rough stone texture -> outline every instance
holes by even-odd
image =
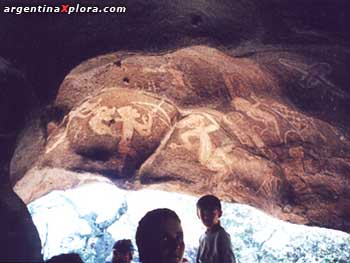
[[[300,96],[312,90],[306,97],[322,99],[314,89],[323,91],[334,96],[334,101],[350,102],[346,87],[332,83],[345,78],[342,71],[329,79],[332,58],[323,63],[323,56],[309,57],[299,53],[275,51],[268,56],[263,53],[245,58],[232,57],[218,50],[202,46],[195,46],[156,56],[119,53],[111,54],[85,62],[67,76],[60,89],[53,107],[58,111],[67,114],[62,120],[51,121],[45,152],[34,166],[39,170],[24,176],[16,185],[15,190],[28,202],[56,187],[62,189],[72,184],[63,181],[45,190],[45,184],[28,184],[44,167],[57,167],[75,171],[93,171],[115,179],[123,177],[135,181],[130,184],[151,185],[156,188],[200,194],[211,192],[226,200],[249,204],[261,208],[275,216],[293,222],[321,226],[350,231],[348,219],[350,212],[349,199],[350,143],[347,131],[347,121],[341,113],[336,121],[325,111],[306,104]],[[343,53],[345,58],[337,63],[346,64],[347,53]],[[333,114],[345,111],[336,107]],[[308,63],[315,66],[318,71],[307,67]],[[289,92],[295,86],[295,93]]]
[[[104,0],[103,5],[125,5],[128,11],[124,14],[105,14],[101,15],[91,14],[50,16],[44,14],[36,16],[6,15],[0,17],[1,26],[0,35],[1,42],[0,53],[12,61],[17,61],[28,73],[31,83],[35,83],[35,88],[40,98],[49,103],[54,97],[60,83],[70,69],[85,59],[108,52],[124,49],[156,51],[193,44],[209,43],[213,45],[246,46],[248,42],[267,44],[299,44],[303,45],[316,44],[348,44],[350,37],[348,29],[350,4],[345,0],[312,0],[306,1],[298,0],[293,2],[285,0],[243,0],[239,1],[223,0],[219,2],[215,0],[195,1],[190,2],[167,0],[130,0],[126,1]],[[12,5],[14,0],[3,0],[0,4],[1,8]],[[73,5],[77,3],[87,4],[83,1],[71,0],[66,3]],[[62,0],[50,0],[52,5],[62,5]],[[28,4],[27,0],[16,0],[18,6]],[[101,5],[101,0],[90,0],[91,5]],[[41,0],[31,0],[31,4],[43,4]],[[254,50],[257,45],[253,45],[250,49]]]
[[[199,194],[206,192],[214,192],[227,200],[250,203],[266,209],[273,208],[277,204],[283,203],[288,190],[280,168],[275,164],[265,158],[252,154],[244,149],[242,144],[230,135],[220,124],[220,119],[223,120],[224,115],[218,113],[211,114],[201,110],[190,114],[176,124],[175,128],[164,146],[144,164],[140,171],[141,179],[146,182],[150,180],[170,180],[182,182],[182,189]]]
[[[81,185],[86,184],[93,182],[111,182],[107,178],[99,176],[95,174],[86,173],[82,174],[56,168],[52,169],[39,169],[33,168],[27,172],[25,177],[16,184],[14,190],[21,198],[26,204],[54,190],[63,190],[72,188],[77,187]],[[33,191],[28,189],[36,189]]]
[[[338,130],[326,123],[306,116],[290,106],[278,103],[272,99],[235,97],[232,102],[235,111],[224,114],[209,114],[203,110],[190,114],[177,123],[170,137],[142,167],[140,171],[141,180],[146,183],[167,180],[167,187],[172,188],[170,181],[179,181],[182,191],[195,193],[212,192],[227,200],[250,204],[263,209],[281,218],[294,222],[343,229],[348,229],[347,219],[350,211],[350,207],[346,204],[348,199],[350,157],[349,153],[350,143]]]
[[[65,113],[85,97],[93,95],[101,89],[117,85],[124,87],[140,89],[156,93],[170,98],[180,106],[190,107],[197,106],[225,109],[233,97],[237,96],[246,97],[252,91],[274,96],[280,100],[290,101],[299,108],[308,113],[332,123],[336,123],[343,127],[350,127],[350,101],[348,84],[350,77],[346,70],[350,56],[350,52],[343,48],[312,46],[306,48],[302,47],[264,48],[245,54],[243,50],[239,57],[235,57],[236,49],[228,50],[233,56],[228,55],[215,49],[202,46],[194,46],[163,55],[142,56],[124,52],[113,53],[86,61],[73,70],[64,80],[60,87],[54,105],[60,111]]]
[[[48,102],[53,99],[60,83],[70,69],[85,59],[109,52],[123,49],[156,51],[197,43],[210,42],[237,46],[241,43],[255,38],[263,34],[264,30],[262,23],[263,17],[271,18],[271,14],[267,16],[262,11],[269,8],[268,5],[261,5],[259,0],[247,0],[239,1],[223,0],[218,4],[217,0],[195,1],[188,2],[168,0],[159,1],[155,0],[130,0],[126,1],[104,0],[102,4],[100,0],[91,0],[88,4],[83,1],[71,0],[65,3],[75,6],[78,2],[83,6],[123,6],[127,7],[127,12],[122,14],[118,13],[99,14],[57,15],[51,16],[44,14],[35,16],[7,15],[0,18],[1,25],[0,36],[2,40],[0,47],[0,53],[5,54],[12,60],[19,61],[29,73],[31,82],[37,84],[35,88],[43,101]],[[13,0],[5,0],[0,3],[1,10],[5,6],[13,5]],[[62,0],[50,0],[52,5],[61,6]],[[28,5],[27,0],[16,0],[17,5]],[[30,5],[39,4],[43,5],[42,0],[31,0]]]
[[[63,168],[76,171],[81,170],[100,173],[114,178],[129,177],[134,174],[138,168],[153,152],[159,146],[160,142],[173,125],[179,114],[173,103],[166,99],[153,94],[140,91],[117,88],[102,90],[99,95],[92,98],[88,98],[78,107],[69,113],[64,119],[61,124],[49,131],[46,146],[42,156],[36,165],[40,167],[50,167]],[[14,163],[13,170],[17,167]],[[12,182],[17,182],[15,177]]]
[[[84,62],[71,72],[65,79],[61,85],[54,106],[63,111],[70,110],[86,97],[93,95],[103,88],[118,86],[148,91],[172,99],[177,105],[186,107],[201,106],[216,108],[222,108],[230,103],[230,98],[240,93],[247,94],[247,87],[258,92],[266,92],[276,94],[282,94],[281,89],[269,74],[263,74],[258,64],[251,60],[233,58],[218,50],[204,46],[195,46],[190,48],[185,48],[174,52],[156,56],[139,55],[135,56],[117,53],[111,54]]]
[[[350,127],[350,117],[349,113],[350,105],[350,90],[347,84],[350,80],[350,75],[345,71],[350,60],[350,53],[347,49],[336,47],[325,47],[311,46],[298,48],[294,47],[285,50],[257,52],[250,57],[265,69],[278,80],[279,85],[285,87],[283,96],[288,98],[297,106],[302,110],[326,121],[331,123],[335,123],[340,127]]]
[[[39,157],[43,154],[46,142],[46,135],[47,131],[43,121],[41,118],[40,114],[32,114],[32,116],[28,118],[25,128],[18,134],[14,152],[10,163],[11,181],[13,183],[20,179],[35,163]]]

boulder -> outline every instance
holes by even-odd
[[[118,86],[133,89],[142,90],[164,96],[174,101],[178,106],[189,107],[200,107],[221,108],[230,104],[230,98],[240,94],[245,96],[250,89],[260,92],[267,92],[273,94],[281,95],[283,90],[268,73],[264,73],[259,65],[252,60],[243,58],[238,59],[228,55],[216,49],[205,46],[194,46],[161,55],[144,55],[121,52],[106,55],[86,61],[68,74],[59,88],[54,105],[59,109],[66,112],[70,110],[88,96],[93,96],[103,88]]]

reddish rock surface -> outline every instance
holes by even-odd
[[[44,155],[38,163],[40,167],[51,167],[98,172],[115,177],[129,177],[133,175],[138,167],[148,158],[159,145],[166,133],[171,129],[179,114],[175,105],[167,99],[154,94],[135,90],[115,88],[102,90],[99,94],[91,98],[87,98],[80,106],[70,112],[64,119],[60,125],[49,134]]]
[[[46,188],[44,183],[29,184],[43,169],[60,168],[67,170],[94,172],[116,179],[123,177],[140,185],[196,194],[213,193],[226,200],[246,203],[260,208],[278,217],[292,222],[329,227],[349,232],[350,198],[350,144],[346,119],[332,119],[332,113],[297,103],[314,94],[303,94],[315,89],[327,92],[333,96],[333,100],[340,105],[348,100],[348,91],[340,85],[332,84],[343,75],[333,76],[328,69],[334,64],[320,60],[289,52],[275,53],[276,58],[265,56],[246,58],[236,58],[218,50],[202,46],[196,46],[161,55],[117,53],[93,59],[81,64],[66,77],[59,90],[54,106],[56,110],[64,113],[64,119],[49,121],[48,130],[49,134],[44,152],[35,165],[18,181],[13,179],[17,193],[28,202],[55,188],[61,189],[72,186],[67,175],[63,181],[41,178],[52,183]],[[310,69],[304,66],[313,63],[319,64],[324,74],[319,78],[305,79]],[[292,85],[297,88],[295,94],[290,92]],[[78,176],[74,180],[84,180]]]
[[[243,58],[237,59],[215,49],[203,46],[195,46],[162,55],[141,55],[133,56],[129,54],[120,53],[110,54],[98,59],[94,59],[84,62],[70,73],[63,82],[58,92],[55,102],[55,106],[63,110],[70,110],[84,98],[95,94],[100,90],[107,87],[123,87],[148,91],[172,99],[178,106],[189,107],[199,107],[222,108],[229,105],[231,98],[237,95],[247,95],[251,90],[259,92],[266,92],[274,94],[282,94],[281,89],[269,73],[263,73],[259,65],[252,60]]]

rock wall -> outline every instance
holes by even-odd
[[[211,192],[228,201],[246,203],[262,209],[282,219],[297,223],[322,226],[348,231],[350,226],[347,220],[350,212],[349,195],[350,142],[348,136],[347,119],[338,114],[338,119],[332,120],[329,111],[305,104],[298,94],[312,90],[317,104],[321,92],[333,97],[334,103],[349,102],[347,88],[333,84],[338,78],[330,72],[331,64],[290,52],[276,52],[267,66],[265,54],[257,58],[237,58],[219,50],[203,46],[194,46],[161,55],[131,54],[125,57],[118,52],[87,61],[77,67],[64,79],[52,108],[62,113],[63,119],[48,121],[48,138],[43,153],[31,170],[18,181],[12,181],[18,194],[28,202],[55,188],[61,189],[70,184],[59,180],[49,183],[51,179],[43,180],[34,187],[32,183],[43,168],[61,168],[73,171],[92,171],[119,181],[121,177],[130,180],[135,187],[150,185],[171,191],[180,191],[198,195]],[[339,113],[345,109],[336,107],[332,110]],[[307,68],[307,63],[316,65],[311,69]],[[289,93],[294,83],[295,93]],[[346,63],[345,59],[338,63]]]

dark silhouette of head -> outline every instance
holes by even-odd
[[[221,204],[220,200],[215,196],[213,195],[203,195],[197,202],[197,208],[201,210],[213,210],[218,209],[216,210],[222,211]]]
[[[84,263],[80,256],[76,253],[69,253],[67,254],[63,254],[55,256],[50,259],[45,262],[47,263]]]
[[[177,263],[182,262],[184,248],[183,233],[180,220],[176,213],[169,209],[163,208],[153,210],[147,213],[139,222],[136,234],[136,241],[139,253],[140,261],[143,263]]]
[[[130,263],[133,257],[134,248],[131,240],[129,239],[124,239],[116,241],[113,247],[113,254],[112,263]]]

